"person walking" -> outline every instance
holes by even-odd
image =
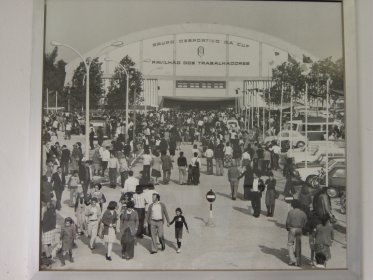
[[[134,207],[134,208],[138,215],[139,223],[138,229],[136,235],[139,238],[143,238],[145,232],[144,228],[145,214],[145,203],[146,205],[145,196],[143,190],[143,188],[147,185],[137,185],[135,194],[133,195]]]
[[[74,223],[73,225],[73,221],[70,217],[66,217],[64,221],[64,225],[61,230],[60,237],[61,252],[60,252],[59,256],[61,263],[62,266],[66,265],[65,264],[65,256],[69,254],[69,260],[70,262],[74,262],[74,260],[72,256],[72,250],[74,246],[74,241],[76,237],[76,233]]]
[[[48,202],[46,206],[46,210],[43,214],[42,217],[41,227],[42,233],[42,242],[43,250],[45,254],[47,261],[47,265],[51,265],[52,263],[52,246],[55,242],[56,226],[56,219],[57,221],[56,211],[54,206],[52,202]]]
[[[189,231],[185,218],[182,214],[182,211],[179,207],[175,209],[176,215],[170,223],[171,226],[175,221],[175,236],[177,243],[178,248],[176,252],[179,253],[181,252],[181,242],[183,230],[183,226],[185,225],[186,230],[189,234]]]
[[[240,166],[241,163],[240,163],[242,156],[242,152],[241,148],[238,143],[233,145],[233,155],[232,153],[233,161],[234,161],[236,166]]]
[[[107,249],[106,258],[106,260],[110,261],[112,260],[111,255],[113,243],[116,239],[116,234],[117,214],[115,210],[117,209],[117,202],[113,201],[110,201],[107,208],[102,217],[101,221],[104,227],[103,230],[104,239],[105,245]]]
[[[233,148],[231,147],[229,142],[227,142],[226,145],[223,150],[224,152],[224,167],[228,168],[232,162],[233,160]]]
[[[205,153],[207,169],[207,175],[212,175],[213,173],[213,163],[214,151],[210,148],[212,147],[208,147]]]
[[[69,148],[68,150],[66,145],[64,145],[62,146],[61,155],[61,165],[63,174],[66,176],[69,174],[69,164],[71,160],[71,154]]]
[[[128,179],[128,173],[130,169],[129,168],[128,162],[126,157],[124,156],[123,152],[119,151],[118,154],[119,170],[121,181],[121,187],[124,188],[125,181]]]
[[[124,186],[124,187],[121,191],[122,195],[123,194],[128,192],[135,193],[136,189],[136,186],[139,185],[139,180],[133,176],[135,175],[131,169],[128,173],[129,178],[125,181]]]
[[[86,208],[86,212],[85,214],[87,217],[87,228],[88,232],[87,233],[90,238],[89,244],[89,248],[94,251],[96,238],[97,237],[98,227],[98,222],[101,217],[101,210],[98,204],[96,203],[98,202],[97,198],[93,197],[90,202],[90,205]]]
[[[195,185],[199,185],[200,181],[199,182],[200,177],[200,173],[201,161],[197,152],[195,152],[193,157],[191,158],[190,162],[192,166],[192,175],[193,181],[191,182]]]
[[[73,149],[72,151],[70,160],[71,164],[71,172],[77,171],[79,170],[80,158],[80,152],[78,147],[77,144],[75,144],[73,145]]]
[[[286,179],[284,190],[284,195],[287,196],[293,196],[295,193],[296,192],[293,184],[292,179],[294,172],[293,162],[292,158],[288,158],[285,163],[283,170],[283,175]]]
[[[115,189],[117,184],[117,176],[119,169],[119,162],[117,158],[115,157],[113,153],[110,153],[110,158],[108,163],[109,173],[110,187]]]
[[[62,194],[64,190],[66,184],[65,179],[65,177],[62,172],[62,168],[58,166],[57,171],[57,172],[52,175],[52,179],[51,181],[53,189],[54,193],[55,191],[56,201],[57,199],[56,206],[56,210],[61,210],[61,204]]]
[[[223,167],[224,153],[224,145],[220,139],[219,141],[218,139],[219,143],[215,148],[214,155],[216,163],[216,175],[219,176],[223,176],[224,171]]]
[[[275,209],[275,203],[277,194],[276,187],[276,180],[277,179],[273,178],[273,173],[270,171],[268,174],[269,178],[265,181],[266,188],[265,205],[266,203],[267,213],[267,217],[273,217]]]
[[[120,220],[120,231],[122,251],[122,258],[128,260],[134,258],[134,249],[136,232],[137,232],[139,224],[138,214],[134,209],[134,201],[129,201],[126,205],[126,209],[121,213]]]
[[[250,164],[249,164],[245,167],[245,171],[237,178],[239,179],[243,177],[244,177],[243,189],[244,197],[245,200],[251,200],[251,193],[253,185],[254,177],[254,173],[252,168]]]
[[[179,172],[179,184],[181,185],[185,185],[187,182],[187,161],[185,155],[184,157],[184,152],[181,151],[179,154],[179,157],[177,161]]]
[[[251,157],[249,152],[249,148],[247,148],[242,155],[241,163],[241,167],[245,167],[250,164],[251,166]]]
[[[263,180],[261,179],[261,175],[259,174],[256,176],[254,172],[253,188],[252,186],[251,197],[251,201],[253,212],[253,216],[257,218],[260,216],[261,210],[261,204],[262,192],[264,191],[265,187]]]
[[[100,126],[97,131],[97,135],[98,145],[101,146],[102,146],[104,139],[104,132],[102,127]]]
[[[91,127],[90,130],[89,137],[90,149],[93,150],[94,148],[94,142],[95,132],[93,127]]]
[[[173,165],[170,157],[164,150],[162,153],[161,159],[162,163],[163,177],[163,184],[167,185],[168,184],[169,184],[171,174],[171,170],[173,167]]]
[[[321,223],[318,224],[315,229],[315,246],[314,244],[316,254],[320,253],[324,254],[326,258],[325,262],[325,266],[326,266],[326,262],[331,259],[331,253],[330,248],[334,239],[334,235],[333,228],[329,220],[329,217],[330,216],[326,215],[321,218]]]
[[[75,172],[70,177],[68,183],[68,188],[70,192],[70,200],[69,205],[70,207],[74,207],[75,205],[75,201],[73,200],[76,200],[78,187],[80,186],[80,182],[79,178],[78,173],[77,171],[73,171]]]
[[[169,218],[166,207],[164,203],[160,202],[160,194],[153,194],[153,203],[149,205],[148,212],[146,218],[147,223],[150,224],[151,230],[151,236],[152,240],[151,247],[151,254],[157,253],[158,249],[157,242],[160,241],[161,245],[161,250],[164,251],[165,249],[165,243],[163,226],[166,219],[168,227],[170,223]]]
[[[152,161],[152,166],[151,175],[154,179],[154,183],[155,185],[159,185],[158,180],[158,178],[160,178],[162,174],[161,175],[161,171],[162,161],[160,155],[158,151],[154,151]]]
[[[288,232],[288,249],[290,260],[289,265],[293,266],[298,265],[296,266],[301,266],[301,246],[302,230],[305,226],[307,222],[307,217],[305,213],[300,209],[300,204],[298,200],[293,200],[291,203],[292,208],[288,213],[286,223],[286,228]],[[295,242],[297,244],[297,248],[295,248]],[[297,259],[295,253],[295,249],[297,253]]]
[[[77,221],[77,230],[79,235],[84,235],[82,234],[87,233],[87,219],[85,215],[86,211],[87,204],[83,192],[79,192],[77,196],[75,206],[75,214]]]
[[[83,160],[80,166],[81,166],[79,170],[79,178],[82,185],[83,192],[85,196],[86,200],[88,196],[88,191],[91,185],[92,180],[93,178],[92,173],[92,169],[90,165],[91,161],[87,160],[83,163]]]
[[[102,170],[102,177],[106,176],[105,175],[105,172],[108,166],[108,163],[110,159],[110,153],[108,149],[110,148],[109,146],[105,147],[106,146],[102,146],[102,149],[100,149],[101,156]]]
[[[99,146],[96,144],[92,158],[93,166],[93,175],[95,175],[100,176],[102,165],[102,161],[100,153],[100,146]]]
[[[145,149],[144,152],[143,156],[142,154],[143,164],[143,177],[144,181],[148,183],[150,181],[150,177],[151,173],[150,174],[151,165],[153,158],[150,154],[150,153],[149,149]]]
[[[228,179],[230,183],[231,193],[231,198],[232,200],[236,200],[237,194],[238,185],[239,181],[240,172],[237,167],[236,164],[236,162],[234,162],[228,169]]]

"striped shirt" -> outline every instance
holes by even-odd
[[[144,193],[139,194],[135,193],[133,196],[134,206],[134,208],[145,208],[145,198]]]

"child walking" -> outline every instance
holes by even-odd
[[[185,219],[183,215],[182,216],[182,212],[181,208],[178,208],[175,210],[176,214],[176,215],[170,223],[171,226],[175,221],[175,237],[177,241],[177,247],[178,245],[177,253],[180,253],[181,251],[181,241],[182,237],[183,225],[185,225],[185,227],[188,233],[189,233],[188,227]]]
[[[64,266],[65,264],[65,255],[69,254],[69,260],[70,262],[74,262],[72,255],[72,250],[74,245],[74,241],[76,237],[76,233],[75,226],[71,226],[73,225],[73,220],[69,217],[65,218],[65,223],[61,230],[60,241],[61,239],[60,243],[62,247],[61,251],[60,256],[61,265]]]

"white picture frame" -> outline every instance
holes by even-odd
[[[122,271],[118,272],[112,271],[72,271],[68,272],[54,271],[39,271],[39,207],[29,207],[29,213],[30,220],[28,225],[29,233],[28,275],[33,279],[63,279],[67,278],[74,279],[101,279],[105,277],[112,279],[122,279],[129,276],[131,279],[168,278],[188,279],[192,278],[205,279],[276,279],[280,280],[303,279],[340,279],[362,279],[362,254],[363,242],[361,234],[362,230],[362,220],[356,218],[362,215],[360,207],[353,207],[361,204],[360,191],[349,192],[348,205],[348,228],[347,243],[348,250],[347,257],[348,269],[342,270],[308,271],[302,270],[296,271],[292,270],[286,271],[268,270],[242,271],[155,271],[151,272],[131,271]],[[40,147],[41,137],[41,102],[44,43],[43,39],[44,29],[44,19],[45,9],[44,0],[33,0],[34,6],[32,69],[31,86],[31,106],[29,147]],[[355,95],[346,94],[347,151],[348,169],[347,185],[353,185],[359,191],[362,187],[362,179],[359,172],[361,165],[358,141],[356,135],[359,135],[358,115],[350,112],[358,112],[358,100]],[[345,73],[345,84],[346,92],[358,92],[357,79],[356,49],[355,0],[342,0],[343,10]],[[29,200],[30,205],[39,205],[40,155],[40,149],[35,148],[29,151],[30,180],[31,196]]]

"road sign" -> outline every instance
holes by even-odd
[[[211,203],[215,201],[216,197],[215,193],[212,191],[212,190],[211,188],[209,192],[207,192],[206,197],[206,199],[209,200],[207,201]]]

